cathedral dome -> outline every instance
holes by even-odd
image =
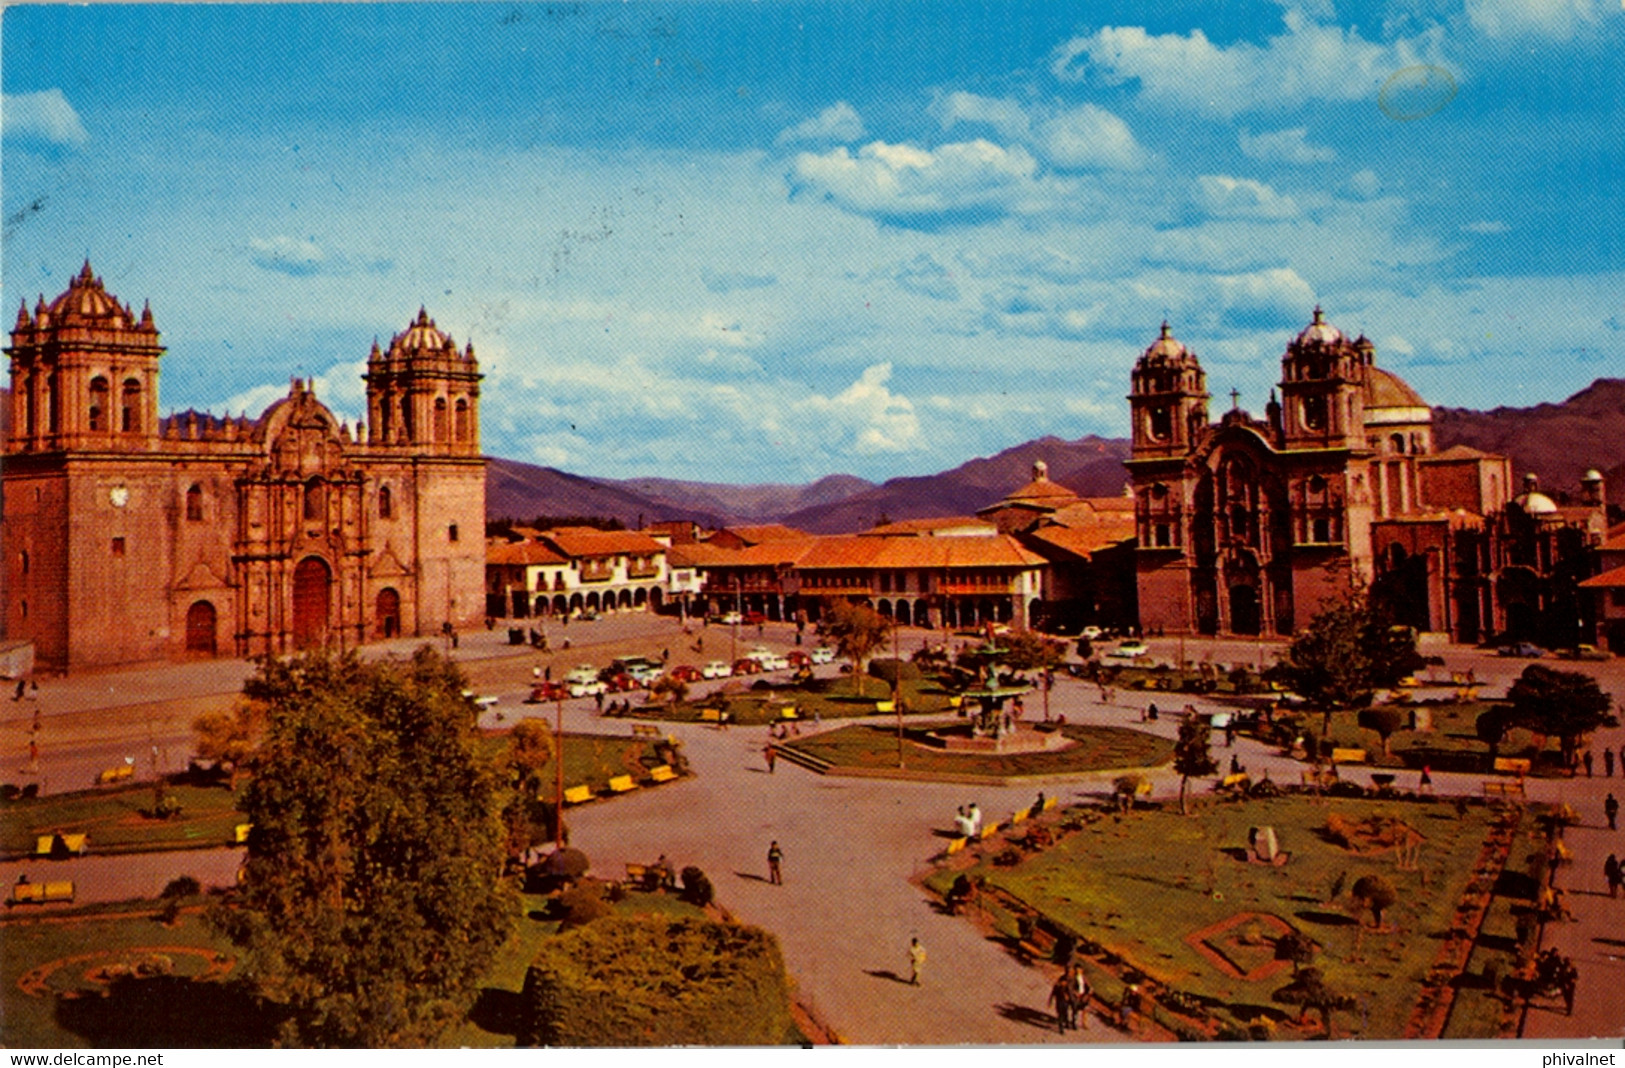
[[[438,329],[433,319],[428,316],[425,309],[421,307],[417,316],[407,330],[395,336],[389,347],[391,356],[414,354],[444,354],[450,356],[458,355],[456,346],[450,335]]]
[[[1526,515],[1549,515],[1558,512],[1558,506],[1552,499],[1538,490],[1538,477],[1532,472],[1524,476],[1524,493],[1519,495],[1514,502]]]
[[[1348,339],[1338,328],[1325,321],[1321,307],[1317,305],[1313,314],[1313,320],[1296,338],[1298,345],[1313,344],[1330,345],[1344,342]]]
[[[1394,373],[1371,365],[1367,368],[1364,389],[1364,401],[1366,409],[1381,408],[1418,408],[1427,413],[1424,418],[1430,421],[1431,413],[1425,400],[1407,383]]]
[[[128,312],[107,292],[101,279],[95,276],[87,259],[79,274],[70,281],[69,288],[52,302],[46,310],[49,322],[54,325],[62,325],[69,322],[89,320],[114,320],[115,326],[130,326]]]
[[[1165,320],[1162,324],[1159,338],[1142,353],[1142,362],[1169,362],[1178,361],[1194,355],[1179,341],[1172,336],[1169,323]]]

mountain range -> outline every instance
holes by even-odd
[[[660,519],[689,520],[708,527],[780,523],[818,534],[864,530],[882,521],[971,514],[1029,481],[1034,461],[1045,461],[1051,478],[1085,497],[1122,494],[1127,477],[1122,461],[1130,454],[1128,440],[1090,436],[1070,441],[1051,436],[1035,439],[934,475],[899,477],[877,484],[847,474],[830,475],[806,485],[713,483],[648,477],[623,480],[591,478],[511,460],[492,458],[487,473],[487,515],[522,520],[540,516],[592,516],[616,518],[631,528]],[[1461,444],[1511,457],[1516,473],[1535,472],[1545,490],[1558,497],[1576,490],[1581,473],[1594,466],[1605,473],[1610,501],[1625,504],[1625,379],[1599,379],[1566,400],[1523,408],[1500,407],[1488,412],[1443,407],[1432,409],[1436,449]]]

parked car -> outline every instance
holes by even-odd
[[[596,621],[599,617],[598,612],[593,610],[584,610],[579,612],[576,618],[583,622],[591,622]]]
[[[563,676],[562,681],[567,684],[586,683],[598,681],[600,671],[590,664],[579,664]]]
[[[1089,625],[1082,628],[1080,632],[1080,637],[1093,641],[1098,640],[1105,635],[1102,628],[1096,625]]]
[[[742,658],[733,663],[732,673],[737,676],[758,674],[763,670],[761,664],[756,660],[748,658]]]
[[[1545,650],[1531,643],[1525,642],[1517,642],[1498,648],[1498,655],[1504,657],[1539,658],[1546,656]]]
[[[820,645],[812,649],[809,655],[810,662],[815,665],[832,663],[835,658],[835,650],[829,646]]]
[[[757,626],[766,623],[766,617],[763,613],[755,611],[745,612],[742,618],[742,622],[747,625]]]
[[[715,617],[715,621],[723,625],[733,625],[743,622],[743,616],[738,611],[729,611]]]
[[[759,658],[758,661],[762,666],[763,671],[773,671],[786,670],[791,667],[790,661],[784,656],[777,654],[771,654],[765,658]]]
[[[1150,655],[1150,649],[1145,642],[1138,640],[1129,640],[1121,643],[1106,655],[1112,658],[1130,659]]]
[[[700,668],[687,664],[673,667],[668,675],[674,680],[685,683],[690,683],[698,681],[704,677]]]
[[[590,681],[579,681],[567,683],[569,696],[573,698],[598,695],[608,692],[608,687],[606,683],[594,679]]]
[[[646,688],[662,676],[662,669],[657,665],[634,665],[628,668],[627,673],[639,686]]]
[[[785,654],[785,658],[789,666],[799,668],[807,666],[812,663],[811,659],[808,653],[799,649],[794,649]]]
[[[553,702],[564,699],[570,696],[568,684],[556,681],[538,682],[532,688],[526,703],[536,703]]]
[[[717,679],[730,677],[732,671],[728,664],[722,661],[709,661],[703,668],[701,674],[704,679]]]
[[[1604,661],[1612,658],[1612,653],[1606,650],[1601,650],[1590,644],[1581,644],[1573,649],[1561,651],[1557,654],[1559,658],[1573,660],[1598,661]]]

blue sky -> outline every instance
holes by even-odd
[[[10,7],[3,12],[4,236],[0,291],[12,304],[58,293],[86,255],[122,300],[151,302],[166,343],[162,406],[257,412],[300,374],[342,415],[363,410],[360,375],[370,343],[404,328],[420,304],[482,359],[486,451],[601,477],[662,475],[734,482],[801,481],[842,470],[874,479],[939,470],[1039,435],[1125,434],[1128,371],[1165,316],[1202,358],[1218,407],[1234,387],[1260,411],[1286,341],[1321,303],[1333,323],[1376,340],[1379,358],[1438,404],[1480,408],[1560,399],[1600,376],[1624,375],[1625,11],[1603,0],[1444,0],[1387,4],[1163,3],[572,4]]]

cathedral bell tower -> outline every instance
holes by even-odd
[[[47,452],[64,450],[147,451],[158,442],[157,389],[160,357],[164,351],[149,307],[139,315],[110,295],[87,261],[66,291],[47,306],[41,296],[32,314],[24,302],[14,323],[9,346],[12,416],[7,452]]]
[[[1185,457],[1208,422],[1205,376],[1194,353],[1172,336],[1167,321],[1162,324],[1160,338],[1144,351],[1134,367],[1131,378],[1132,456],[1136,458]]]
[[[478,400],[480,375],[472,343],[460,352],[450,336],[440,330],[422,307],[415,320],[382,351],[375,341],[369,357],[366,376],[368,403],[367,442],[372,445],[409,447],[415,453],[460,456],[479,456]]]
[[[1284,445],[1286,449],[1360,449],[1365,446],[1364,381],[1374,356],[1374,346],[1364,336],[1351,342],[1340,330],[1325,321],[1321,308],[1315,307],[1313,321],[1289,345],[1282,359],[1281,402]]]

